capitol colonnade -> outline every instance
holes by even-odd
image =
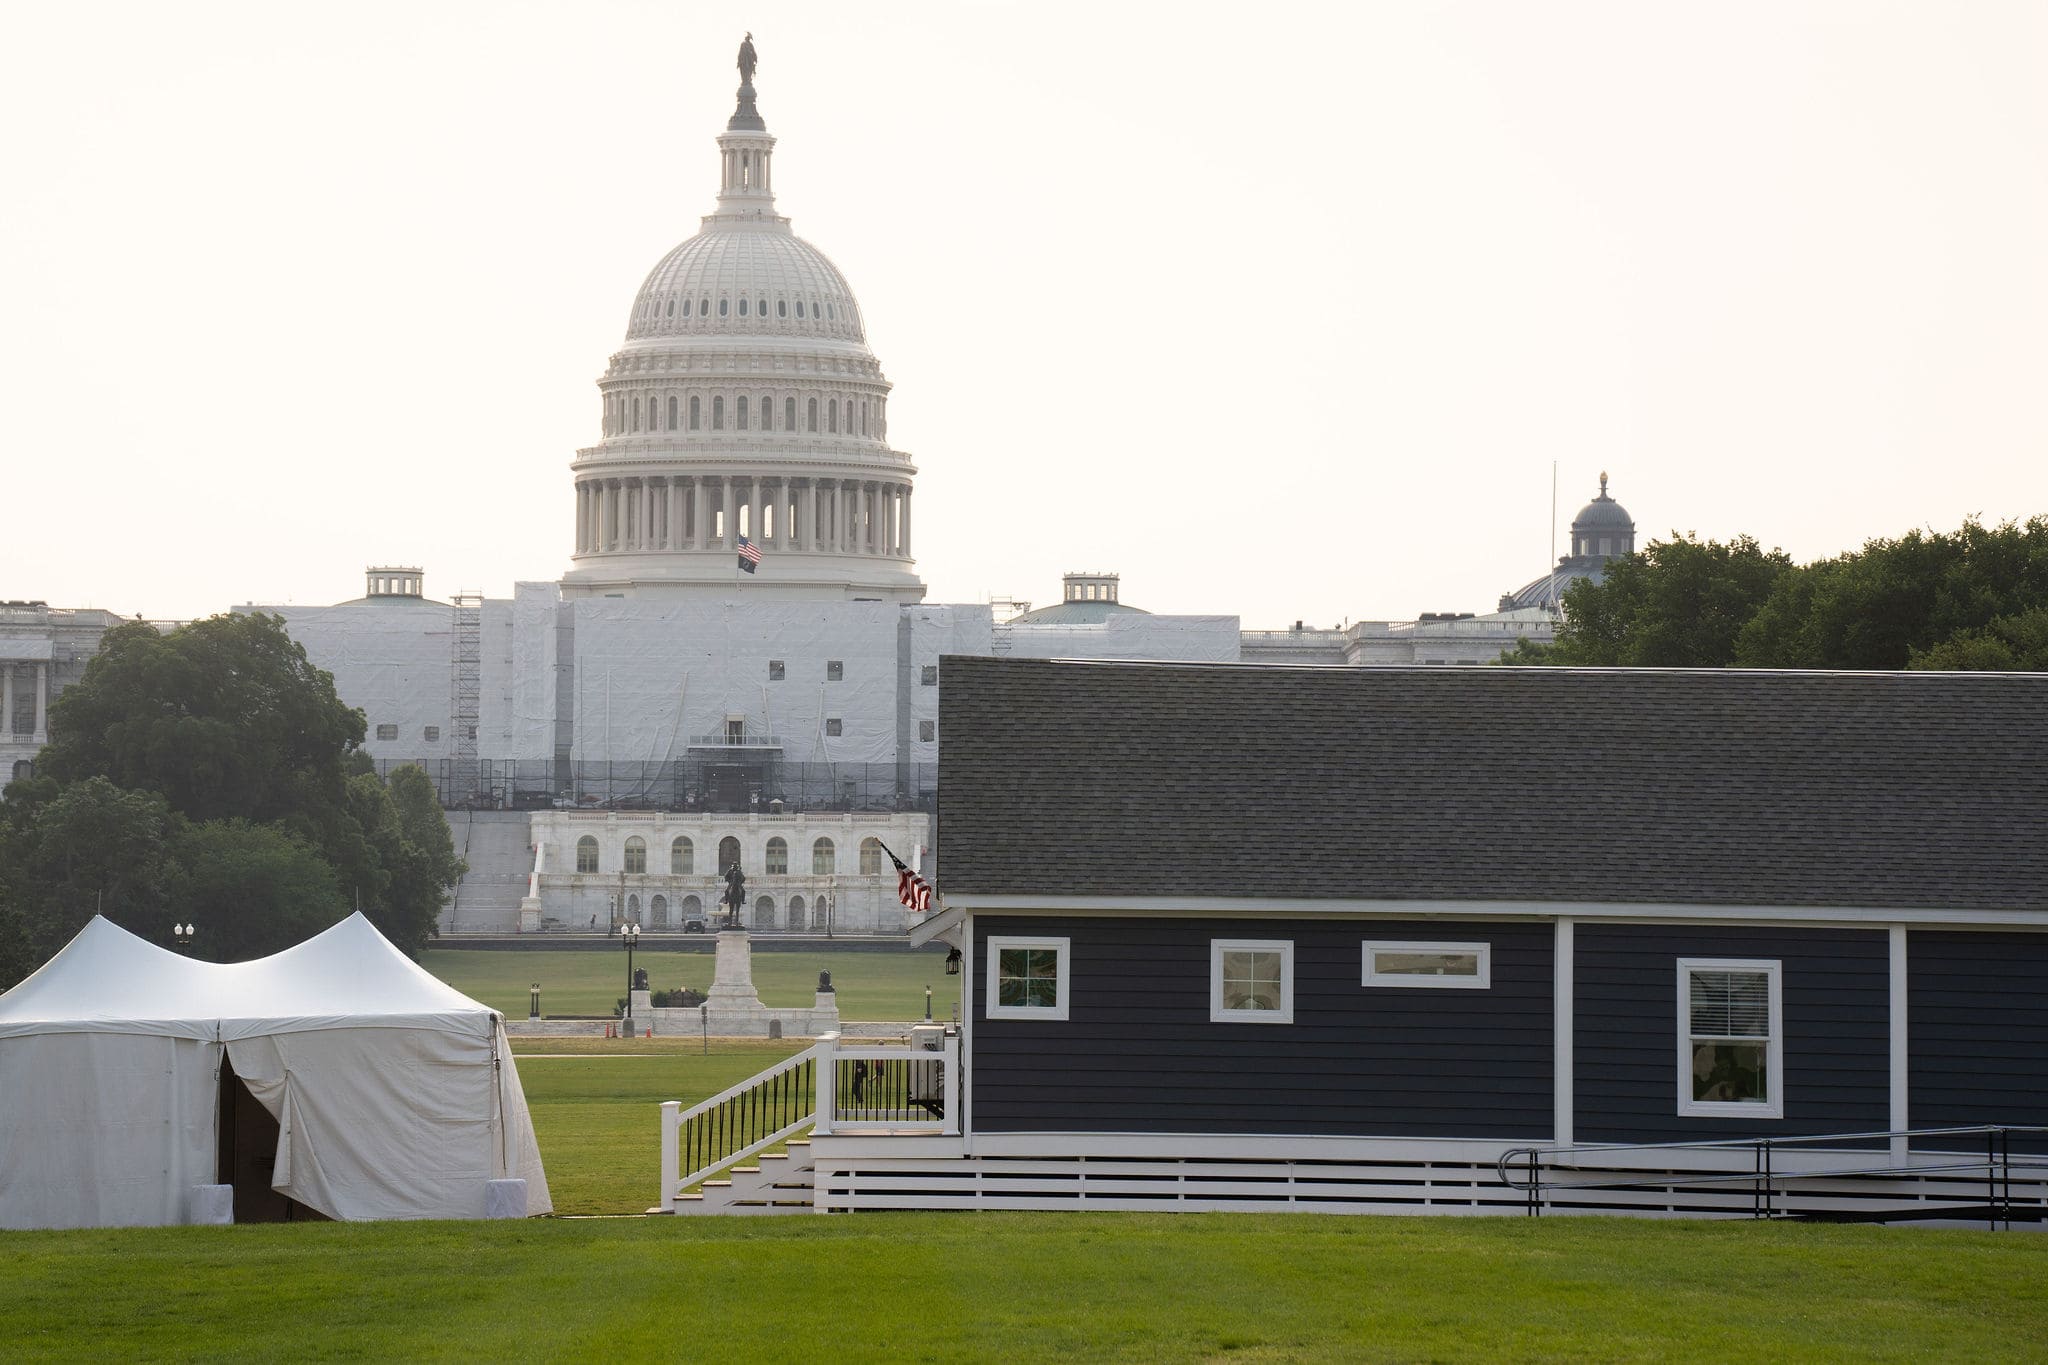
[[[581,556],[611,553],[669,553],[735,549],[742,533],[764,550],[911,558],[911,484],[896,481],[802,477],[667,474],[584,479],[577,484],[576,553]]]

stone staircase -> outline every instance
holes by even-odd
[[[697,1191],[678,1195],[673,1212],[679,1215],[734,1214],[760,1216],[814,1212],[814,1166],[808,1138],[790,1139],[784,1152],[764,1152],[756,1158],[758,1164],[733,1167],[726,1172],[727,1178],[705,1180]]]
[[[445,935],[483,934],[504,935],[518,931],[521,904],[532,868],[531,823],[528,813],[512,811],[447,811],[456,853],[470,866],[441,917],[440,932]]]

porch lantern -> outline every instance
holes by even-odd
[[[944,961],[944,971],[947,976],[957,976],[961,974],[962,968],[962,954],[958,946],[950,949]]]

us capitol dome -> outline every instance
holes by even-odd
[[[725,595],[920,601],[925,590],[913,571],[911,528],[912,460],[887,444],[889,383],[866,343],[859,306],[842,272],[776,212],[772,160],[775,143],[756,107],[752,42],[742,47],[737,107],[720,137],[717,205],[698,233],[670,251],[652,268],[633,303],[624,342],[601,379],[601,438],[572,461],[576,489],[575,552],[562,586],[565,596],[677,594],[713,590]],[[742,536],[760,559],[740,556]]]

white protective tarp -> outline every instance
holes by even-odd
[[[190,1186],[213,1181],[221,1052],[281,1125],[274,1188],[333,1219],[481,1218],[490,1178],[526,1179],[529,1214],[552,1210],[524,1096],[498,1016],[410,963],[359,913],[297,947],[255,962],[213,965],[164,951],[97,917],[43,968],[0,998],[0,1228],[168,1224],[184,1221]]]

